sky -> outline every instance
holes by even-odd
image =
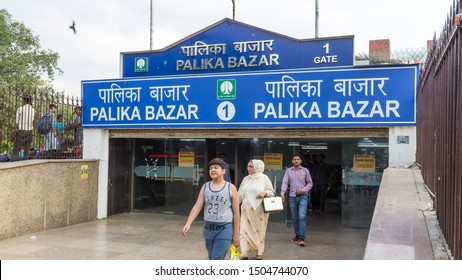
[[[56,0],[0,0],[0,9],[6,9],[15,21],[23,22],[39,39],[43,49],[49,49],[61,55],[58,64],[64,73],[55,77],[53,84],[56,89],[70,96],[79,97],[81,93],[81,81],[120,78],[120,52],[143,51],[150,49],[151,0],[80,0],[76,1]],[[354,35],[355,54],[361,52],[368,52],[368,41],[378,39],[390,39],[392,50],[426,47],[426,41],[439,36],[454,0],[318,0],[319,13],[318,30],[319,38],[338,36]],[[153,0],[153,49],[162,49],[225,18],[232,18],[232,0]],[[315,0],[235,0],[235,20],[297,39],[309,39],[315,37]],[[76,35],[68,26],[76,22]]]

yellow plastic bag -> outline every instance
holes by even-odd
[[[227,253],[225,257],[225,260],[240,260],[240,254],[238,250],[238,247],[234,245],[231,245],[229,248]]]

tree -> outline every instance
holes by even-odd
[[[58,103],[62,104],[60,108],[62,112],[67,111],[72,112],[73,107],[63,103],[64,95],[56,91],[51,84],[56,74],[62,74],[62,70],[58,66],[59,55],[55,52],[42,49],[38,36],[35,36],[32,31],[21,22],[13,20],[11,15],[5,9],[0,9],[0,154],[6,153],[11,150],[14,140],[17,127],[15,120],[15,112],[18,107],[22,105],[22,100],[24,95],[28,95],[32,98],[34,107],[37,113],[36,121],[44,111],[45,113],[49,103]],[[41,138],[37,133],[34,137],[34,142],[37,146]]]
[[[62,70],[58,66],[59,54],[49,50],[45,50],[41,48],[40,42],[38,36],[36,36],[21,22],[14,21],[9,13],[5,10],[1,8],[0,13],[0,86],[39,87],[37,88],[50,87],[50,83],[54,78],[55,74],[62,74]]]

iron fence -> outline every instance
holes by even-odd
[[[48,89],[41,89],[14,87],[0,87],[0,162],[34,159],[44,159],[81,158],[82,150],[82,138],[81,117],[78,113],[82,101],[77,98],[65,96],[59,93],[55,93]],[[57,107],[52,120],[50,113],[47,120],[49,124],[48,133],[44,135],[39,133],[38,128],[38,123],[42,116],[46,115],[52,103]],[[24,105],[30,103],[30,107]],[[59,116],[62,120],[57,120]]]
[[[378,52],[371,55],[365,52],[359,52],[355,54],[355,65],[363,65],[386,64],[404,64],[425,63],[427,56],[427,49],[422,47],[420,48],[414,48],[396,49],[389,52]]]
[[[434,195],[435,208],[440,226],[451,254],[456,259],[462,259],[462,147],[462,98],[461,94],[462,60],[462,38],[461,29],[455,21],[456,17],[461,11],[461,0],[455,0],[439,38],[435,36],[424,67],[420,75],[417,96],[417,162],[420,164],[425,183]]]

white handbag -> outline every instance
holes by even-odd
[[[264,212],[267,213],[279,212],[283,210],[283,208],[282,197],[278,196],[273,196],[275,197],[267,197],[263,198],[263,204]]]

